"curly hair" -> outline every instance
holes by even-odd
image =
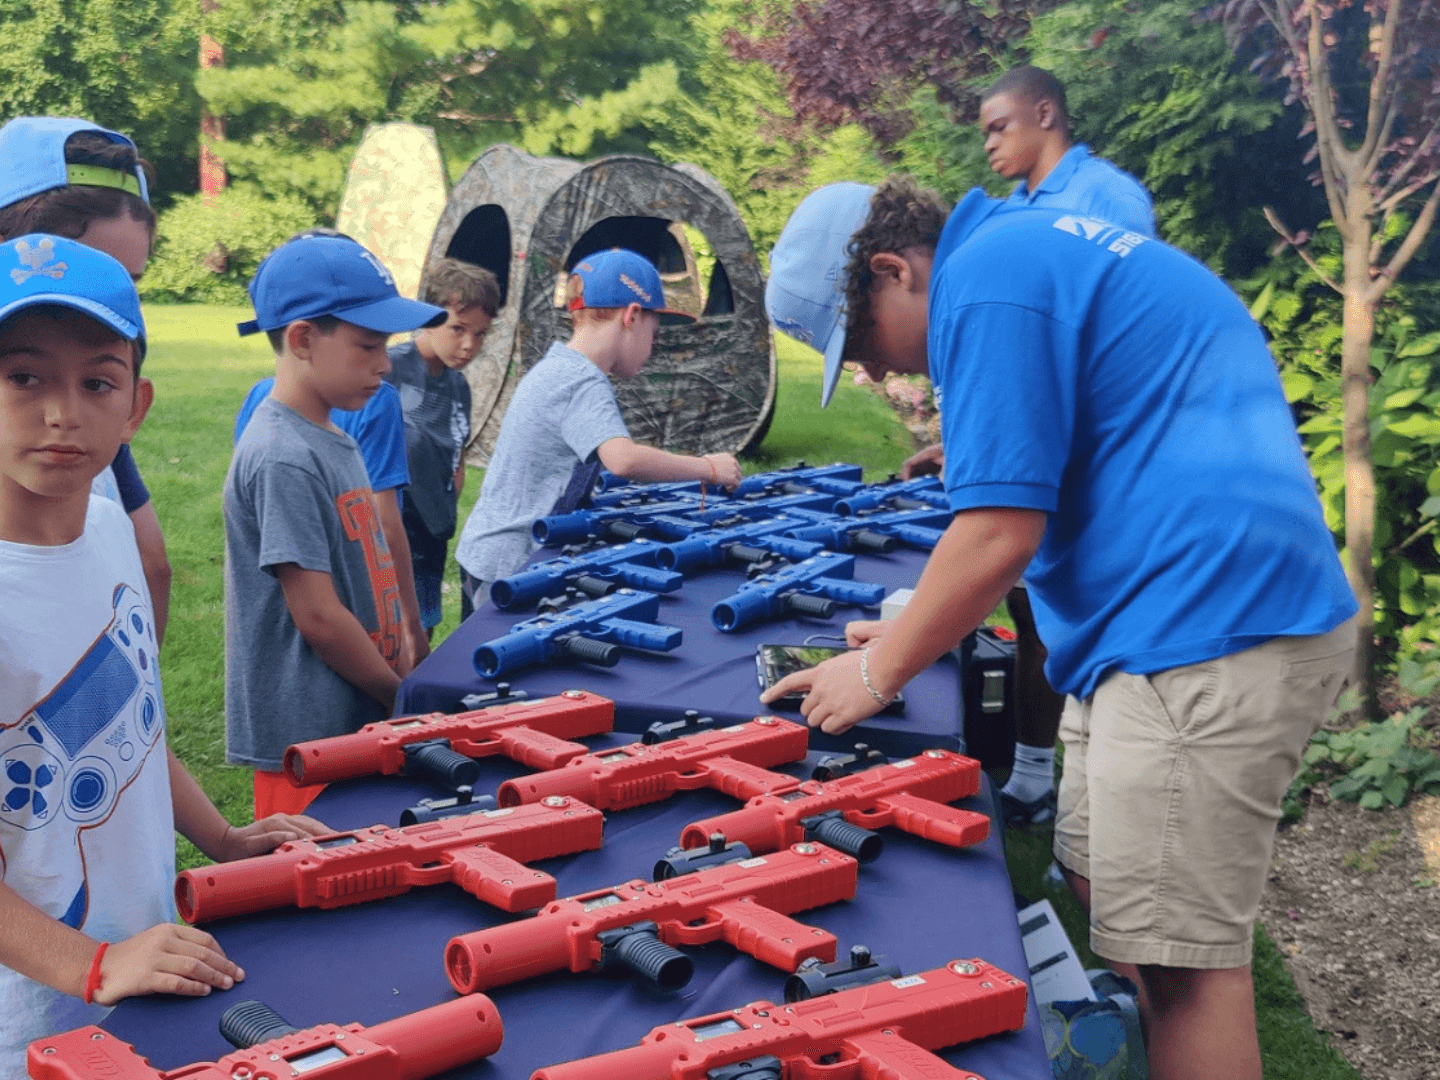
[[[939,193],[920,187],[907,176],[891,176],[882,183],[871,198],[869,212],[865,222],[852,236],[849,247],[850,257],[846,267],[845,307],[847,332],[844,359],[855,361],[873,326],[870,298],[874,285],[870,264],[872,257],[881,253],[901,253],[916,246],[934,250],[950,211]]]
[[[78,240],[92,222],[126,216],[143,224],[153,237],[156,221],[155,213],[144,200],[129,192],[114,188],[77,184],[50,189],[28,197],[0,209],[0,237],[15,237],[34,232],[43,232]],[[69,164],[95,165],[129,173],[141,168],[153,183],[154,169],[130,145],[115,142],[96,131],[76,131],[65,142],[65,161]]]

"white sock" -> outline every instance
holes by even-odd
[[[1022,802],[1032,802],[1053,790],[1054,748],[1034,747],[1017,743],[1015,749],[1014,765],[1008,781],[1002,791]]]

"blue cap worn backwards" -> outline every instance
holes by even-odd
[[[73,240],[44,234],[30,234],[0,244],[0,322],[32,306],[59,305],[86,314],[127,340],[138,342],[142,359],[146,348],[145,330],[137,292],[127,270],[113,257]]]
[[[392,276],[376,256],[355,241],[340,237],[306,235],[281,245],[265,258],[248,287],[257,318],[237,325],[241,336],[283,328],[293,322],[331,316],[368,330],[389,334],[414,330],[444,321],[449,315],[444,308],[399,296]]]
[[[803,200],[789,218],[770,256],[771,271],[765,294],[766,312],[775,328],[823,353],[822,407],[827,406],[839,380],[846,337],[845,311],[846,267],[850,257],[850,239],[866,221],[875,187],[844,181],[817,189]]]
[[[101,127],[88,120],[58,117],[17,117],[0,128],[0,208],[48,190],[73,185],[110,187],[128,191],[149,204],[148,184],[143,169],[138,167],[132,172],[92,165],[66,163],[65,144],[69,136],[78,132],[91,132],[132,148],[136,145],[128,137]]]
[[[642,309],[655,311],[666,324],[694,323],[694,316],[664,306],[663,286],[658,272],[651,262],[636,252],[620,247],[587,255],[573,266],[572,273],[580,282],[580,294],[569,301],[568,308],[572,311],[584,308],[623,308],[632,303],[639,304]]]

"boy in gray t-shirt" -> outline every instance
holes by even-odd
[[[239,327],[241,335],[265,330],[276,353],[276,381],[272,394],[256,410],[237,444],[225,485],[226,717],[227,761],[254,766],[256,818],[281,809],[299,813],[322,787],[293,788],[280,772],[284,749],[291,743],[350,732],[389,713],[400,680],[392,668],[400,653],[401,615],[395,565],[380,524],[364,463],[355,442],[331,422],[330,409],[358,410],[375,391],[388,371],[387,336],[444,319],[444,309],[401,298],[385,268],[363,247],[343,237],[305,236],[278,247],[262,264],[249,288],[258,318]]]
[[[462,570],[462,618],[488,598],[490,583],[517,570],[536,549],[529,529],[535,519],[549,512],[564,491],[576,465],[596,459],[614,474],[641,481],[696,480],[737,487],[742,476],[735,458],[726,452],[691,458],[632,442],[607,375],[630,379],[647,363],[661,317],[690,322],[693,317],[664,308],[663,286],[656,268],[636,252],[617,248],[587,256],[575,266],[566,288],[575,331],[568,345],[554,342],[540,362],[522,379],[507,410],[479,498],[464,527],[455,553]]]

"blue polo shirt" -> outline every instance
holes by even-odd
[[[374,492],[402,488],[410,483],[403,413],[398,392],[392,384],[384,382],[362,409],[351,411],[331,410],[331,421],[358,444]],[[263,379],[252,387],[240,409],[235,422],[234,439],[238,441],[256,407],[272,393],[274,376]]]
[[[1105,159],[1094,156],[1083,143],[1070,148],[1032,193],[1023,179],[1012,192],[1007,201],[1012,204],[1080,213],[1150,237],[1156,236],[1152,201],[1145,187],[1133,177]]]
[[[945,483],[953,510],[1014,506],[1047,512],[1047,531],[1026,575],[1038,630],[1049,651],[1046,673],[1055,690],[1087,698],[1113,670],[1144,674],[1229,655],[1277,636],[1327,633],[1356,611],[1267,344],[1237,296],[1204,266],[1178,250],[1100,220],[997,202],[977,189],[966,196],[949,219],[937,248],[930,287],[928,349],[946,451]]]

